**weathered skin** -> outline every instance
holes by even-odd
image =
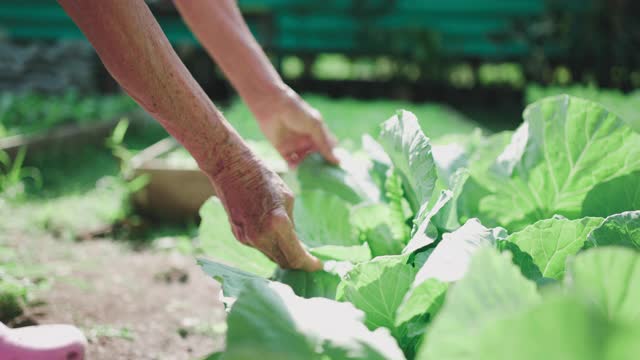
[[[263,165],[251,152],[237,133],[223,117],[193,78],[176,54],[145,3],[141,0],[58,0],[93,45],[108,70],[128,94],[159,121],[165,129],[189,151],[209,178],[226,209],[234,232],[239,241],[257,248],[283,267],[312,271],[321,268],[321,263],[304,250],[295,233],[292,218],[293,194],[278,176]],[[185,1],[176,4],[194,31],[236,87],[255,115],[267,137],[291,165],[295,165],[310,151],[320,151],[329,161],[337,162],[332,153],[333,141],[318,112],[303,101],[283,83],[249,32],[234,2],[230,1]]]
[[[328,160],[334,163],[338,161],[331,152],[335,142],[326,127],[319,112],[311,107],[284,83],[250,32],[234,0],[197,1],[187,0],[174,0],[175,4],[185,21],[243,98],[253,113],[266,136],[291,166],[295,166],[310,152],[319,152]]]

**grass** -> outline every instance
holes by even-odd
[[[26,193],[19,199],[0,206],[0,215],[12,221],[0,223],[0,228],[5,227],[4,231],[21,229],[25,231],[44,230],[66,237],[95,226],[115,220],[118,216],[125,189],[119,182],[117,176],[118,170],[117,163],[107,151],[96,148],[88,147],[73,154],[59,154],[34,160],[33,164],[40,169],[43,181],[42,188],[27,187]]]
[[[20,134],[30,134],[45,131],[56,125],[73,122],[78,123],[100,120],[112,119],[137,108],[136,103],[129,97],[124,94],[108,95],[82,95],[75,91],[69,91],[62,95],[55,96],[32,93],[15,94],[8,92],[0,93],[0,138]]]
[[[83,329],[83,333],[86,335],[90,342],[95,342],[101,338],[118,338],[130,341],[134,339],[135,333],[130,329],[126,327],[118,327],[107,325],[98,325]]]
[[[0,204],[0,217],[11,220],[0,223],[0,231],[17,231],[28,233],[48,232],[65,239],[74,239],[80,235],[112,224],[127,215],[128,203],[127,183],[119,176],[119,164],[106,147],[96,144],[71,153],[45,154],[32,159],[32,166],[39,168],[42,178],[43,187],[27,186],[24,194],[18,199]],[[145,142],[134,134],[131,138],[138,147]],[[146,142],[151,144],[156,138],[148,138]]]
[[[13,273],[16,265],[15,260],[15,255],[10,248],[0,245],[0,258],[2,261],[0,268],[0,322],[7,322],[21,315],[23,306],[27,299],[29,286]]]
[[[33,301],[33,290],[45,288],[48,284],[46,281],[42,281],[46,272],[43,266],[25,264],[19,260],[18,255],[15,250],[5,245],[0,242],[0,322],[5,323],[9,323],[23,314],[25,306]]]
[[[432,138],[437,138],[447,134],[456,133],[469,133],[478,125],[463,115],[443,105],[433,103],[415,104],[403,101],[383,100],[370,101],[351,99],[332,99],[317,95],[305,95],[304,97],[309,103],[320,111],[329,127],[342,143],[359,142],[361,134],[366,133],[376,135],[380,123],[395,114],[398,109],[406,109],[416,114],[425,133]],[[253,117],[247,107],[237,99],[223,114],[245,139],[258,140],[264,139]]]

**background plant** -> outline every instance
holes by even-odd
[[[36,187],[42,186],[42,178],[38,169],[34,167],[23,167],[27,149],[23,147],[18,150],[17,155],[13,159],[5,152],[0,149],[0,201],[2,198],[9,199],[13,199],[23,194],[24,192],[24,180],[31,180]]]
[[[23,93],[19,94],[6,92],[0,94],[0,137],[22,134],[29,134],[43,131],[64,123],[84,123],[114,118],[137,108],[135,102],[125,94],[107,95],[82,95],[76,91],[71,90],[62,95],[47,95],[35,93]]]

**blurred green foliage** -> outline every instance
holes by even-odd
[[[45,273],[42,268],[34,265],[28,266],[19,261],[16,251],[12,248],[0,241],[0,322],[4,323],[8,323],[24,314],[24,308],[33,298],[33,292],[38,288],[42,288],[47,285],[45,281],[37,284],[30,279],[39,278]]]
[[[71,90],[62,95],[48,95],[33,93],[18,94],[6,92],[0,94],[0,138],[13,135],[37,133],[63,123],[82,123],[114,118],[137,108],[137,104],[128,96],[124,94],[106,95],[85,95]]]
[[[26,148],[22,147],[18,151],[16,155],[13,159],[5,152],[0,149],[0,202],[4,199],[14,199],[24,193],[24,185],[23,181],[28,179],[32,181],[36,187],[41,186],[42,182],[41,176],[39,170],[33,167],[23,167],[26,154]]]
[[[471,133],[478,125],[468,118],[456,111],[442,104],[430,103],[416,104],[404,101],[384,100],[333,99],[317,95],[304,95],[304,99],[320,111],[327,124],[344,147],[359,147],[361,135],[365,133],[377,134],[380,122],[394,115],[398,109],[409,109],[418,117],[421,126],[424,131],[434,138],[453,133]],[[238,131],[245,139],[254,140],[264,140],[263,136],[249,109],[238,98],[224,113],[225,117]]]
[[[128,212],[127,201],[130,189],[126,181],[121,178],[121,160],[113,156],[113,147],[109,148],[102,143],[94,146],[87,146],[80,151],[30,155],[30,165],[39,169],[42,179],[42,186],[25,186],[25,195],[16,201],[0,204],[0,218],[11,217],[12,221],[0,222],[0,232],[12,230],[27,233],[47,232],[61,238],[74,239],[91,230],[112,224],[120,219]],[[455,111],[438,104],[414,104],[398,101],[364,101],[348,99],[337,100],[317,95],[304,96],[310,103],[321,111],[330,127],[341,141],[341,146],[355,148],[360,146],[361,133],[377,133],[380,120],[392,116],[398,108],[409,108],[420,117],[421,126],[436,137],[451,133],[470,133],[476,125]],[[132,126],[125,133],[123,124],[109,139],[109,144],[114,145],[119,149],[126,149],[127,157],[167,136],[166,132],[155,123],[142,127]],[[253,140],[255,144],[263,144],[264,138],[251,113],[238,98],[224,112],[226,117],[245,139]],[[181,232],[186,233],[188,229],[171,229],[174,238]],[[167,236],[159,233],[143,235],[152,239]]]

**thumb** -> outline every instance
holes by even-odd
[[[286,263],[280,265],[287,268],[297,269],[307,271],[317,271],[322,269],[322,262],[318,259],[306,251],[297,236],[294,230],[294,227],[290,220],[287,218],[285,223],[280,224],[276,229],[277,241],[280,250],[286,259]]]
[[[335,138],[330,132],[326,125],[322,122],[319,122],[315,127],[314,131],[311,134],[311,138],[314,144],[314,146],[317,150],[326,160],[335,165],[338,165],[340,161],[333,152],[336,142]]]

